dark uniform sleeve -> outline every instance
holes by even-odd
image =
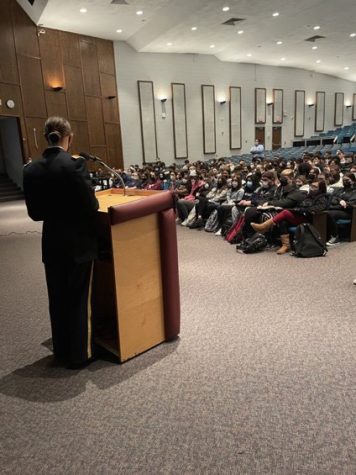
[[[38,164],[32,163],[24,166],[23,173],[23,185],[24,193],[28,214],[32,220],[37,221],[43,221],[45,217],[45,202],[43,192],[43,181],[41,178],[41,174],[38,168]]]
[[[85,160],[81,157],[76,158],[72,158],[75,168],[75,172],[71,175],[70,180],[73,182],[76,192],[81,210],[81,214],[82,213],[89,216],[95,214],[99,207],[99,203],[95,196],[90,177],[89,173],[87,169]]]

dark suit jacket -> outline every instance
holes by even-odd
[[[69,259],[78,262],[86,262],[95,258],[97,253],[96,232],[96,212],[98,208],[98,202],[93,191],[89,174],[86,167],[85,160],[81,157],[76,159],[59,147],[49,147],[43,154],[42,158],[29,164],[24,167],[24,193],[29,216],[36,221],[43,221],[42,250],[42,262],[48,262]]]

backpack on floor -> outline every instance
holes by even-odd
[[[207,220],[204,228],[206,232],[216,232],[218,229],[219,222],[218,221],[218,212],[215,208],[210,214]]]
[[[297,257],[314,257],[325,256],[327,252],[327,248],[320,235],[320,234],[314,226],[308,223],[303,223],[297,226],[293,243],[294,247],[294,251],[293,255]]]
[[[259,252],[263,250],[264,250],[267,245],[267,240],[264,234],[260,233],[255,233],[254,235],[249,238],[245,239],[241,246],[237,250],[248,254],[253,253]]]
[[[242,231],[245,221],[244,215],[240,215],[236,222],[232,225],[225,238],[230,244],[235,244],[243,240],[243,236]]]

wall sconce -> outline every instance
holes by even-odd
[[[59,92],[63,90],[63,86],[53,86],[51,89],[55,92]]]
[[[220,105],[222,105],[226,103],[226,100],[221,100],[219,101]]]
[[[116,95],[111,95],[107,97],[107,99],[111,100],[116,98]]]
[[[40,37],[42,35],[46,34],[46,30],[43,28],[38,27],[37,30],[37,36]]]
[[[166,108],[165,104],[167,100],[167,98],[162,98],[160,99],[161,103],[161,113],[162,111],[161,115],[164,120],[166,117]]]
[[[314,107],[315,104],[313,103],[309,104],[307,104],[309,108]]]
[[[353,106],[349,104],[344,106],[346,107],[345,108],[349,109],[350,108]]]
[[[273,102],[267,102],[267,106],[272,106],[273,104]]]

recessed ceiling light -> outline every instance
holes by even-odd
[[[249,53],[248,52],[247,57],[252,57],[252,55],[253,54]]]
[[[344,70],[349,70],[350,69],[347,65],[346,67],[345,65]]]
[[[276,43],[277,45],[281,45],[284,43],[281,41],[277,41]]]
[[[172,46],[172,44],[173,43],[169,42],[168,41],[167,46]]]
[[[216,45],[212,44],[211,43],[210,48],[215,48],[215,46]]]
[[[315,63],[320,64],[321,62],[321,60],[319,59],[315,61],[317,62]]]
[[[350,37],[356,37],[356,33],[352,33],[351,32]]]
[[[287,58],[283,57],[279,59],[281,59],[281,61],[285,61],[286,59]]]
[[[82,13],[87,13],[87,9],[85,8],[81,8],[80,11]]]
[[[196,31],[197,29],[197,27],[192,27],[191,29],[192,31]]]
[[[143,11],[141,10],[137,11],[136,10],[136,15],[143,15]]]
[[[318,48],[318,46],[314,46],[313,45],[312,50],[317,50]]]
[[[226,12],[230,10],[230,7],[226,6],[222,8],[222,11]]]
[[[321,27],[318,25],[317,25],[312,28],[315,30],[319,30]]]
[[[238,33],[240,35],[244,33],[244,30],[239,30]]]
[[[117,29],[116,32],[118,33],[122,33],[123,30],[121,29]]]
[[[278,17],[279,16],[279,12],[275,12],[271,15],[274,17]]]

